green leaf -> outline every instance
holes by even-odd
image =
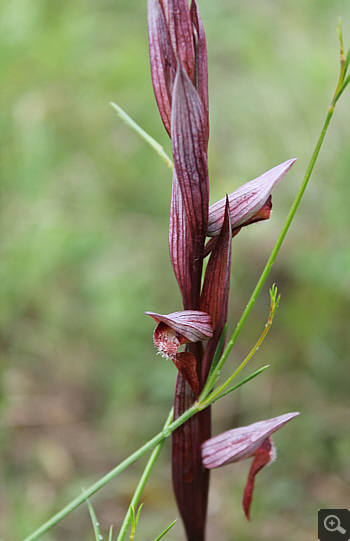
[[[147,141],[150,146],[158,153],[165,162],[169,168],[173,168],[173,164],[171,160],[165,152],[162,146],[153,138],[146,132],[133,120],[127,114],[121,107],[111,101],[110,104],[117,112],[119,117],[130,127],[140,135],[143,139]]]
[[[270,365],[266,365],[253,373],[249,376],[238,383],[221,394],[217,396],[213,402],[214,402],[219,399],[233,391],[242,386],[249,381],[253,379],[268,368],[270,367]]]
[[[212,363],[210,369],[209,373],[208,378],[213,374],[218,363],[220,359],[221,353],[222,350],[224,345],[226,334],[227,327],[227,323],[226,323],[222,333],[219,340]]]
[[[174,526],[177,521],[177,519],[175,519],[161,534],[153,541],[158,541],[165,536],[166,533]]]
[[[133,541],[135,534],[140,515],[140,514],[143,504],[141,504],[138,509],[136,516],[135,515],[135,509],[133,505],[130,508],[130,519],[131,527],[130,540],[128,541]]]
[[[86,501],[89,511],[94,530],[95,538],[96,541],[101,541],[103,538],[100,532],[99,525],[96,515],[92,506],[88,498]]]

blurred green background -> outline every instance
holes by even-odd
[[[153,321],[142,314],[146,309],[166,313],[181,309],[180,298],[169,261],[167,238],[171,172],[147,144],[122,123],[108,103],[113,100],[170,152],[170,144],[159,117],[152,90],[148,57],[146,1],[132,0],[55,0],[4,0],[1,10],[2,197],[1,300],[2,351],[1,372],[2,451],[1,540],[12,541],[21,539],[160,430],[172,402],[176,373],[174,365],[156,356],[152,341]],[[213,433],[291,411],[302,413],[274,437],[279,460],[258,476],[250,525],[242,515],[241,500],[249,465],[245,462],[213,472],[208,527],[208,540],[225,541],[316,539],[317,509],[348,507],[349,455],[349,325],[349,92],[341,98],[309,187],[266,286],[232,354],[227,373],[248,353],[264,326],[269,308],[268,287],[275,281],[283,298],[271,332],[244,375],[268,363],[269,371],[215,405]],[[246,228],[234,240],[229,325],[229,333],[235,327],[285,219],[316,143],[338,76],[338,16],[342,16],[346,46],[350,43],[349,4],[344,0],[276,1],[198,0],[206,31],[209,57],[211,135],[209,153],[212,202],[288,158],[300,158],[273,196],[274,211],[269,221]],[[171,489],[168,441],[141,499],[144,503],[137,539],[151,541],[178,515]],[[111,524],[117,531],[145,462],[141,459],[91,499],[105,535]],[[87,508],[82,506],[44,537],[45,541],[94,539]],[[184,540],[180,520],[166,538],[170,541]]]

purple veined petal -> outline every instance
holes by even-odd
[[[193,39],[192,27],[188,3],[188,0],[160,0],[167,24],[173,49],[177,57],[183,65],[189,77],[194,84],[195,81],[195,57]]]
[[[245,514],[248,520],[250,520],[250,511],[256,474],[265,466],[273,461],[277,455],[270,435],[276,431],[293,418],[300,413],[294,412],[244,427],[228,431],[220,435],[205,441],[202,447],[202,454],[203,464],[206,468],[210,469],[249,458],[255,456],[250,469],[244,492],[242,503]]]
[[[206,122],[206,131],[207,143],[209,138],[209,110],[208,87],[208,76],[207,53],[206,40],[204,28],[196,1],[197,0],[192,0],[190,8],[190,14],[193,27],[195,50],[196,79],[195,84],[204,107]]]
[[[272,191],[276,187],[293,165],[296,159],[291,159],[275,167],[257,178],[243,185],[239,188],[229,195],[231,221],[233,229],[244,225],[264,206]],[[209,210],[209,220],[207,236],[213,237],[219,234],[224,217],[225,197],[223,199],[212,205]]]
[[[232,230],[232,239],[239,233],[242,228],[249,225],[260,221],[269,219],[272,207],[272,196],[270,195],[264,205],[246,222],[242,226],[234,227]],[[204,258],[212,252],[219,237],[210,237],[204,248],[203,256]]]
[[[272,208],[272,195],[269,195],[269,197],[261,208],[243,224],[233,229],[233,233],[238,230],[240,230],[242,226],[246,226],[260,221],[269,219],[270,217],[271,212]]]
[[[170,137],[171,134],[171,106],[173,86],[175,78],[177,61],[171,42],[168,26],[159,0],[148,0],[148,20],[149,42],[151,72],[154,91],[157,103],[163,123]]]
[[[293,418],[299,414],[299,412],[293,412],[274,418],[252,424],[248,426],[238,428],[225,432],[206,441],[202,446],[202,453],[203,463],[205,467],[211,469],[249,458],[254,455],[266,438],[267,438]]]
[[[212,337],[213,333],[212,320],[208,313],[200,311],[186,310],[164,315],[152,312],[146,312],[146,314],[151,316],[155,320],[157,324],[163,323],[176,332],[181,343],[196,342],[206,340]],[[182,342],[180,337],[185,338]]]
[[[188,309],[199,304],[199,299],[201,268],[197,270],[198,264],[202,265],[202,261],[195,261],[193,255],[193,247],[192,238],[190,234],[188,220],[184,206],[180,187],[174,170],[173,175],[172,194],[170,212],[169,235],[169,247],[171,263],[177,280],[182,297],[184,308]]]
[[[191,82],[180,62],[178,62],[178,67],[174,85],[173,94],[171,125],[171,135],[175,170],[181,192],[190,230],[194,250],[193,259],[201,258],[208,224],[209,183],[207,157],[204,107],[196,89]]]
[[[229,203],[227,197],[224,221],[221,230],[220,235],[216,238],[217,242],[211,254],[206,270],[201,296],[200,308],[211,315],[213,321],[214,333],[205,350],[202,365],[202,384],[204,384],[209,372],[216,349],[227,320],[231,264],[232,240]]]

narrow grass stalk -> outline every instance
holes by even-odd
[[[110,101],[110,105],[117,111],[118,115],[122,120],[142,137],[160,156],[165,162],[169,168],[173,169],[173,163],[172,161],[165,152],[162,146],[153,138],[136,123],[120,106]]]
[[[270,313],[268,320],[262,333],[258,340],[254,346],[246,357],[234,372],[224,383],[209,394],[206,399],[207,391],[207,387],[206,385],[203,391],[203,398],[200,397],[199,403],[203,406],[205,406],[210,403],[214,400],[218,398],[228,386],[236,377],[247,364],[257,351],[264,340],[272,324],[273,320],[275,314],[280,300],[280,296],[277,297],[277,289],[274,284],[270,291],[271,301]]]
[[[336,103],[350,81],[349,75],[348,77],[338,82],[337,90],[328,109],[327,114],[321,132],[302,182],[291,208],[274,247],[252,294],[231,338],[229,341],[223,354],[217,365],[215,372],[208,379],[205,388],[207,394],[215,383],[235,343],[241,332],[268,277],[284,240],[298,208],[309,181],[320,151],[328,128],[333,115]],[[345,75],[345,71],[341,70],[341,77]]]
[[[153,541],[160,541],[172,527],[176,524],[177,520],[176,518],[161,534],[157,536],[157,538]]]
[[[145,468],[135,491],[118,536],[117,541],[124,541],[130,521],[131,515],[131,509],[137,507],[139,500],[155,463],[159,455],[164,443],[164,439],[163,438],[153,450]],[[166,422],[164,426],[164,430],[169,427],[173,418],[173,408],[170,412]]]
[[[194,404],[191,408],[165,428],[149,441],[112,470],[80,495],[73,500],[65,507],[45,523],[29,536],[24,539],[24,541],[34,541],[49,530],[74,510],[78,507],[115,477],[147,452],[152,449],[170,435],[174,430],[199,411],[198,405]]]
[[[100,541],[102,538],[99,527],[99,523],[92,505],[89,500],[88,498],[86,501],[89,511],[94,531],[95,539],[95,541]]]
[[[225,396],[238,388],[242,386],[259,375],[264,371],[270,367],[270,365],[266,365],[264,366],[248,376],[233,386],[220,394],[216,395],[216,393],[214,397],[210,398],[210,404],[212,404],[224,396]],[[229,385],[225,385],[225,389],[227,386]]]

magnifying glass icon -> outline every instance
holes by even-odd
[[[331,532],[338,531],[342,534],[343,534],[347,533],[345,529],[341,527],[340,523],[340,519],[335,515],[329,515],[325,518],[324,522],[324,526],[327,530]]]

